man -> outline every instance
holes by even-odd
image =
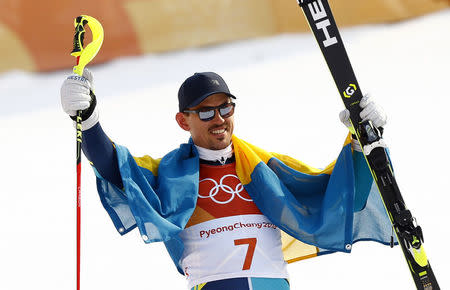
[[[389,241],[390,225],[379,196],[373,194],[371,177],[357,143],[348,138],[339,158],[323,170],[315,169],[287,156],[268,152],[233,136],[235,99],[224,80],[217,74],[212,72],[196,73],[184,81],[178,92],[179,107],[175,117],[178,125],[192,135],[190,141],[158,160],[150,157],[133,157],[126,148],[110,141],[99,124],[95,97],[91,98],[93,76],[87,69],[82,77],[70,75],[61,86],[61,98],[64,111],[74,117],[77,110],[83,110],[83,151],[92,164],[97,177],[98,191],[102,202],[120,234],[124,234],[138,227],[145,243],[163,241],[179,272],[187,277],[189,289],[225,289],[244,290],[289,289],[286,262],[294,262],[300,259],[336,251],[350,251],[353,242],[370,239],[385,243]],[[378,128],[385,124],[386,116],[369,98],[363,98],[361,116],[372,121]],[[343,111],[340,116],[343,123],[349,126],[348,112]]]

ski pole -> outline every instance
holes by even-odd
[[[74,19],[75,32],[73,44],[73,48],[71,55],[77,57],[77,64],[72,71],[82,77],[84,68],[97,54],[103,42],[104,35],[102,26],[99,21],[92,17],[85,15],[81,15]],[[76,169],[77,173],[76,204],[76,220],[77,244],[76,248],[77,262],[76,268],[77,276],[77,290],[81,289],[80,288],[81,242],[81,155],[82,133],[82,111],[78,110],[76,118]],[[84,42],[85,27],[86,23],[89,27],[92,34],[92,42],[87,45],[86,48],[83,48]],[[93,95],[92,90],[89,94]]]

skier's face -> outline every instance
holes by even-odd
[[[190,132],[195,145],[212,150],[218,150],[226,148],[231,142],[231,138],[234,127],[234,116],[222,117],[219,113],[217,108],[213,119],[206,121],[201,120],[198,114],[194,113],[177,113],[176,119],[181,128]],[[212,94],[197,106],[187,110],[198,110],[207,107],[216,107],[231,102],[230,98],[225,93]]]

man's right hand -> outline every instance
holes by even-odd
[[[77,111],[82,110],[82,126],[84,131],[94,126],[98,121],[98,111],[96,107],[96,99],[93,93],[94,86],[93,83],[93,75],[88,69],[84,69],[83,76],[80,76],[76,74],[70,75],[63,83],[60,91],[62,108],[74,121],[77,114]]]

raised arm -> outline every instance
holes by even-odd
[[[82,110],[82,124],[83,136],[82,149],[86,157],[92,164],[102,177],[122,189],[122,182],[117,162],[117,158],[114,146],[103,130],[99,122],[99,117],[96,98],[94,94],[90,94],[93,90],[93,74],[87,69],[85,69],[82,77],[74,74],[69,76],[63,83],[61,89],[61,101],[63,109],[73,120],[76,115],[77,110]]]

